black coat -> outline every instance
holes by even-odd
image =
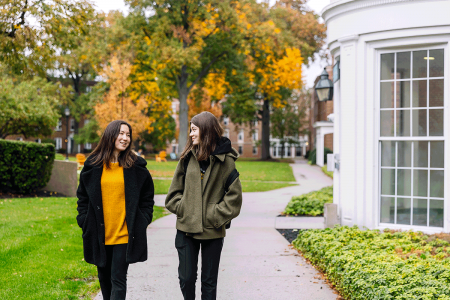
[[[127,263],[133,263],[147,260],[147,243],[146,228],[151,223],[153,215],[154,195],[154,185],[150,174],[146,167],[147,162],[139,156],[133,167],[123,169],[124,176],[125,194],[126,219],[129,236],[126,259]],[[89,159],[86,161],[80,176],[80,183],[77,191],[78,203],[77,211],[78,209],[77,223],[82,229],[83,246],[84,250],[84,258],[86,262],[102,267],[106,266],[105,237],[105,233],[102,201],[101,180],[103,170],[102,166],[97,167],[92,165]]]

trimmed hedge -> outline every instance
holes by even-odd
[[[41,144],[30,142],[13,141],[5,140],[0,140],[0,190],[4,192],[9,192],[28,193],[46,185],[50,179],[51,174],[55,157],[55,146],[52,144]]]
[[[305,257],[325,273],[328,278],[345,299],[354,300],[381,299],[385,300],[396,299],[406,300],[415,299],[450,299],[450,247],[447,241],[439,239],[440,235],[432,236],[425,235],[420,232],[398,232],[387,230],[383,232],[376,230],[362,230],[356,227],[339,226],[331,229],[300,231],[297,239],[293,241],[294,247],[301,251]]]
[[[324,211],[324,203],[333,203],[333,188],[332,186],[326,187],[318,191],[311,192],[300,196],[296,196],[292,197],[291,201],[287,205],[283,214],[290,215],[310,215],[312,216],[323,215]]]

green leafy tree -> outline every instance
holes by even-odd
[[[15,74],[28,75],[38,75],[46,78],[48,69],[54,68],[54,57],[59,50],[62,42],[75,31],[83,30],[79,25],[84,22],[81,16],[86,13],[86,8],[90,5],[88,1],[52,0],[0,0],[0,63],[9,67],[9,71]],[[72,29],[68,31],[68,26],[61,26],[69,20],[71,20]],[[89,19],[83,27],[89,26]]]
[[[284,155],[285,143],[293,145],[299,143],[298,140],[299,135],[307,133],[307,127],[308,121],[306,112],[307,110],[308,96],[307,98],[308,93],[305,91],[301,92],[295,91],[282,107],[274,108],[270,116],[271,126],[271,133],[274,138],[280,139],[282,149],[281,154],[282,159]]]
[[[28,80],[20,82],[16,79],[16,83],[12,78],[4,78],[0,80],[0,138],[4,139],[9,135],[22,134],[25,138],[39,136],[43,137],[50,135],[57,124],[60,114],[58,109],[61,99],[66,99],[69,95],[69,88],[59,88],[58,85],[48,82],[44,79],[36,77],[32,80]]]

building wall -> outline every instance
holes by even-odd
[[[372,228],[410,229],[431,232],[450,232],[450,219],[446,217],[450,210],[450,204],[448,179],[450,175],[450,142],[449,138],[450,126],[449,104],[450,78],[450,21],[447,14],[450,9],[450,1],[428,0],[412,0],[368,1],[356,0],[354,1],[335,1],[325,8],[323,15],[327,28],[329,48],[334,58],[340,57],[340,80],[335,83],[335,90],[339,91],[335,96],[335,122],[334,153],[340,157],[339,168],[334,171],[334,202],[338,205],[341,224]],[[381,128],[386,127],[386,123],[392,122],[392,118],[381,119],[382,108],[380,104],[382,97],[380,89],[381,77],[381,54],[386,53],[439,49],[444,49],[445,66],[443,108],[443,135],[433,135],[386,136],[381,133]],[[399,145],[405,141],[414,143],[434,141],[443,142],[445,150],[442,155],[444,168],[439,170],[443,176],[433,180],[429,177],[420,183],[414,175],[418,171],[412,161],[411,177],[396,178],[403,175],[396,164],[390,172],[381,160],[386,153],[381,150],[384,142]],[[426,226],[414,224],[414,217],[419,208],[414,206],[413,198],[418,197],[415,190],[418,184],[427,183],[429,192],[438,181],[443,181],[443,197],[431,197],[431,191],[421,198],[428,201],[428,221],[435,221],[439,217],[443,222],[441,227]],[[401,206],[409,200],[412,221],[400,222],[397,208]],[[430,121],[437,123],[442,122],[439,118],[432,119],[424,115],[416,120],[411,119],[411,128],[416,128]],[[430,201],[441,201],[444,209],[433,208],[435,215],[431,215]],[[410,196],[399,193],[399,182],[411,188]],[[381,214],[390,214],[394,211],[391,221],[385,221]],[[382,193],[386,186],[395,188],[393,193]],[[392,200],[391,211],[383,207]],[[418,158],[418,164],[425,163],[427,158]],[[382,18],[383,22],[368,22]],[[411,156],[415,154],[413,148]],[[423,11],[433,12],[428,14]]]

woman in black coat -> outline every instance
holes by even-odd
[[[77,191],[78,203],[78,209],[77,223],[82,229],[83,244],[85,261],[97,266],[100,285],[104,299],[126,299],[126,278],[129,264],[147,260],[147,243],[146,228],[152,222],[154,199],[154,185],[144,159],[137,156],[131,151],[132,139],[132,128],[126,121],[117,120],[110,123],[105,130],[98,145],[86,161],[80,176],[80,183]]]

